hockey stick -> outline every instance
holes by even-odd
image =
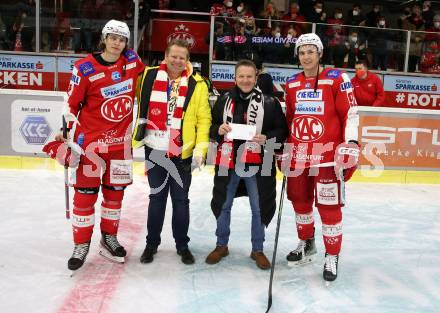
[[[70,219],[70,209],[69,190],[69,184],[68,171],[68,167],[66,164],[64,167],[64,173],[65,193],[65,211],[66,219]],[[67,140],[67,124],[64,116],[62,117],[63,133],[63,138]]]
[[[286,186],[287,179],[286,176],[283,176],[283,179],[281,192],[279,205],[277,223],[275,238],[273,255],[272,258],[272,264],[271,268],[269,284],[268,297],[268,304],[267,308],[266,313],[268,313],[272,305],[272,286],[274,273],[276,257],[277,249],[279,234],[281,219],[283,204],[284,194]]]

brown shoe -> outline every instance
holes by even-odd
[[[256,264],[260,269],[264,269],[265,270],[270,268],[271,267],[271,263],[270,262],[262,251],[253,251],[250,256],[254,261],[255,259]]]
[[[219,262],[222,258],[227,256],[229,254],[228,247],[226,246],[217,246],[206,258],[206,263],[211,264],[215,264]]]

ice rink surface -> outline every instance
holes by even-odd
[[[139,259],[145,245],[148,187],[145,177],[136,176],[134,185],[128,188],[124,200],[119,239],[128,251],[127,261],[124,265],[111,263],[98,255],[99,229],[99,202],[97,207],[95,231],[91,249],[84,267],[72,278],[66,264],[73,248],[70,222],[64,218],[64,189],[62,172],[38,170],[29,171],[0,170],[0,207],[3,216],[0,220],[0,246],[3,252],[0,261],[0,313],[70,313],[81,312],[126,313],[149,312],[172,313],[266,312],[269,271],[259,270],[249,256],[251,248],[250,235],[251,214],[247,197],[235,200],[232,212],[231,238],[229,243],[230,255],[214,266],[204,263],[205,256],[215,247],[215,219],[210,209],[213,176],[206,171],[194,174],[191,189],[190,247],[196,258],[196,264],[191,266],[182,264],[175,251],[171,228],[171,207],[169,202],[160,247],[152,264],[140,264]],[[293,210],[286,198],[284,203],[273,290],[272,313],[317,312],[334,313],[371,312],[440,312],[440,185],[360,184],[347,184],[347,205],[344,209],[344,237],[338,279],[328,287],[322,280],[323,248],[319,218],[315,212],[318,254],[315,263],[297,268],[288,267],[284,256],[297,245]],[[265,251],[268,258],[272,257],[277,215],[266,231]]]

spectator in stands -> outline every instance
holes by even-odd
[[[436,14],[433,19],[433,25],[425,30],[427,31],[425,32],[432,32],[430,33],[426,33],[425,38],[425,42],[429,42],[434,41],[440,42],[440,14]]]
[[[373,30],[369,32],[370,35],[368,41],[369,48],[372,54],[373,62],[373,68],[379,70],[386,71],[388,64],[388,45],[390,38],[389,33],[384,29],[387,28],[385,17],[380,17],[376,24],[377,30]]]
[[[367,67],[367,60],[361,60],[356,62],[355,68],[356,70],[356,75],[351,80],[354,87],[354,91],[358,106],[384,106],[385,96],[383,85],[378,75],[369,71]]]
[[[228,42],[231,43],[231,37],[227,38],[224,34],[224,28],[223,23],[217,22],[216,22],[214,26],[214,36],[213,40],[214,40],[213,46],[214,52],[213,58],[216,60],[226,60],[226,50],[225,46],[226,46]],[[208,33],[206,42],[209,43],[210,36]],[[232,53],[229,59],[230,60],[232,60]],[[232,49],[230,49],[231,51],[232,52]]]
[[[83,0],[80,4],[76,19],[72,19],[72,26],[79,29],[75,29],[73,35],[73,48],[76,53],[79,53],[83,51],[90,53],[93,51],[93,33],[97,31],[97,27],[95,27],[94,22],[96,15],[95,1],[91,0]]]
[[[253,59],[254,54],[258,54],[258,50],[252,42],[252,38],[254,35],[254,31],[255,27],[253,23],[254,18],[240,21],[236,25],[236,32],[234,38],[234,60],[249,59]]]
[[[278,64],[282,63],[283,59],[284,51],[284,45],[281,39],[281,30],[279,25],[273,25],[271,32],[270,37],[272,41],[262,45],[261,54],[263,59],[265,63],[269,63]]]
[[[290,26],[287,31],[287,37],[286,35],[287,40],[285,44],[284,45],[284,53],[283,62],[281,63],[288,64],[295,64],[294,52],[295,44],[295,40],[300,36],[297,32],[296,28],[294,25],[290,25]]]
[[[16,4],[15,9],[16,13],[16,17],[12,26],[12,32],[10,36],[11,41],[12,45],[12,50],[21,51],[33,51],[33,43],[35,31],[35,0],[22,0]]]
[[[260,27],[262,35],[268,35],[270,36],[272,29],[274,25],[274,20],[278,20],[280,19],[280,15],[276,7],[273,2],[269,1],[266,6],[265,9],[261,12],[259,17],[264,20],[258,22],[257,25],[259,29]]]
[[[376,3],[373,5],[372,11],[368,12],[366,16],[366,26],[371,27],[377,27],[377,23],[378,19],[382,16],[380,4]]]
[[[57,12],[55,22],[55,26],[53,32],[52,50],[66,50],[70,49],[70,39],[73,34],[71,30],[70,17],[70,12]]]
[[[237,13],[237,17],[240,18],[246,19],[249,18],[253,18],[254,16],[248,5],[243,2],[240,2],[236,9]]]
[[[408,18],[404,20],[402,25],[403,29],[412,31],[410,42],[409,53],[408,72],[415,72],[419,63],[422,52],[422,49],[424,37],[424,23],[423,19],[421,15],[421,8],[417,5],[412,6],[412,14]]]
[[[435,13],[433,9],[431,7],[431,1],[423,1],[422,17],[424,21],[425,25],[425,28],[429,28],[433,26],[433,20]]]
[[[348,39],[345,43],[347,51],[346,58],[345,56],[344,62],[348,68],[354,68],[356,63],[360,60],[362,60],[366,59],[366,43],[360,37],[357,31],[352,31]]]
[[[305,16],[307,22],[314,23],[325,23],[326,21],[327,15],[326,17],[326,12],[323,11],[323,3],[321,0],[317,0],[314,4],[312,10],[307,10],[309,11],[304,12]]]
[[[336,8],[333,16],[327,20],[327,23],[330,24],[326,29],[326,42],[329,48],[329,52],[327,60],[329,64],[334,64],[335,67],[339,68],[343,67],[343,63],[344,57],[346,53],[345,42],[345,29],[342,25],[344,24],[343,14],[341,8]]]
[[[420,68],[423,73],[434,74],[440,74],[440,48],[439,41],[431,41],[427,46],[426,50],[422,55],[420,63]]]
[[[306,21],[304,16],[299,14],[299,7],[297,3],[293,1],[290,5],[289,11],[282,18],[282,20],[287,22],[289,23],[283,23],[283,27],[282,32],[283,34],[287,33],[287,31],[291,26],[295,27],[296,32],[298,36],[302,34],[306,29],[307,28],[307,24],[302,22]]]
[[[361,6],[358,4],[354,4],[351,10],[348,11],[347,15],[346,24],[349,25],[359,26],[363,21],[364,23],[364,18],[362,14],[361,13]]]

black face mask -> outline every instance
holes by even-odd
[[[246,30],[251,31],[253,30],[253,26],[249,26],[249,25],[245,27]]]

